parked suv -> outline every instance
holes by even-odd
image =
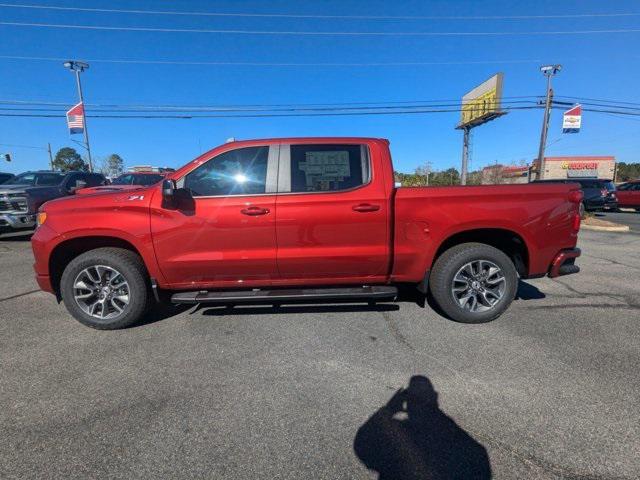
[[[614,183],[610,180],[604,179],[569,178],[567,179],[560,179],[538,180],[531,183],[563,183],[565,184],[576,183],[580,184],[584,197],[581,210],[588,211],[617,210],[618,206],[618,200]]]
[[[49,200],[73,194],[77,189],[91,186],[106,185],[106,179],[102,174],[85,172],[30,171],[20,174],[11,179],[10,183],[0,185],[0,229],[7,231],[31,228],[35,227],[35,216],[39,207]]]

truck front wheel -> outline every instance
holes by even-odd
[[[480,243],[465,243],[453,247],[443,253],[434,264],[429,280],[430,290],[434,299],[445,314],[455,321],[466,323],[482,323],[494,320],[506,310],[513,300],[517,291],[518,277],[514,264],[504,252],[488,245]]]
[[[60,290],[66,308],[78,321],[92,328],[107,330],[127,327],[140,320],[146,311],[150,302],[149,284],[144,264],[138,255],[126,249],[106,247],[88,251],[75,258],[66,267],[60,280]]]

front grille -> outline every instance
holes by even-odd
[[[28,212],[27,200],[24,196],[20,196],[13,194],[0,197],[0,212]]]

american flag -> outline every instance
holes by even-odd
[[[68,127],[70,131],[70,134],[76,134],[84,132],[84,107],[82,102],[81,102],[69,109],[66,114]]]

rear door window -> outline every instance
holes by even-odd
[[[370,173],[368,149],[364,145],[354,144],[310,144],[308,145],[290,145],[290,190],[286,190],[287,184],[283,190],[293,192],[325,192],[349,190],[364,185],[370,181]]]

